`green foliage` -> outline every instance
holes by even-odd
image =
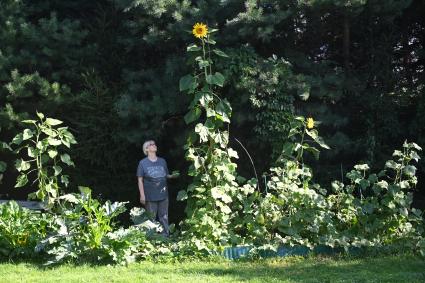
[[[422,149],[414,143],[404,143],[402,151],[396,150],[393,155],[395,159],[387,161],[385,170],[375,174],[368,174],[369,166],[365,164],[357,165],[347,175],[350,183],[345,185],[338,181],[332,182],[332,192],[328,192],[317,184],[312,182],[312,173],[310,169],[301,166],[296,162],[287,160],[282,167],[271,168],[271,180],[268,183],[268,192],[255,207],[245,224],[248,235],[253,242],[302,244],[311,247],[321,244],[333,247],[360,247],[393,245],[405,249],[423,251],[420,247],[424,235],[423,218],[423,212],[412,207],[412,190],[417,182],[415,174],[416,169],[410,161],[419,161],[417,151]]]
[[[51,207],[54,203],[55,199],[59,196],[60,184],[67,186],[69,182],[68,176],[62,173],[64,165],[75,166],[68,153],[63,153],[63,147],[70,148],[72,144],[77,144],[74,137],[67,127],[58,127],[63,122],[53,118],[47,118],[41,113],[36,112],[39,120],[26,120],[21,121],[31,127],[25,129],[14,137],[10,146],[18,147],[13,151],[18,154],[23,150],[28,158],[22,159],[17,159],[15,163],[16,169],[20,172],[15,187],[22,187],[26,185],[29,180],[28,176],[34,171],[36,176],[34,182],[37,182],[38,191],[29,195],[30,198],[36,198],[44,201],[47,206]]]
[[[136,229],[122,229],[113,230],[116,226],[114,221],[116,217],[125,211],[125,203],[106,201],[103,205],[97,200],[92,198],[90,189],[86,187],[79,187],[81,194],[68,194],[60,197],[61,202],[59,211],[61,216],[57,219],[58,227],[51,235],[38,244],[37,250],[45,252],[52,258],[46,264],[54,264],[69,260],[90,261],[98,260],[101,261],[110,261],[118,263],[126,263],[134,260],[134,253],[137,247],[143,243],[145,239],[144,233]]]
[[[0,161],[0,184],[2,183],[3,175],[7,168],[7,163],[1,160]],[[0,152],[2,152],[7,149],[7,150],[11,150],[10,146],[7,143],[0,141]],[[0,128],[0,133],[1,131],[1,126]]]
[[[45,214],[31,211],[21,207],[15,201],[10,201],[0,205],[0,256],[11,258],[20,258],[25,257],[30,258],[35,256],[34,249],[38,243],[52,231],[54,227],[54,218],[49,214]]]
[[[267,59],[264,59],[257,55],[251,48],[242,53],[236,55],[236,61],[227,66],[234,77],[235,88],[242,92],[248,92],[250,104],[248,107],[253,108],[255,114],[255,122],[254,131],[258,134],[257,141],[266,140],[270,143],[272,150],[272,159],[277,159],[282,152],[282,145],[286,142],[291,142],[286,138],[290,136],[291,125],[295,112],[294,106],[296,97],[299,96],[306,100],[309,96],[309,88],[302,75],[294,75],[291,64],[287,61],[280,59],[275,55]]]

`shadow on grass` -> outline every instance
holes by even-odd
[[[409,254],[400,254],[398,255],[383,255],[363,257],[333,256],[310,256],[306,258],[301,257],[272,258],[260,260],[243,260],[231,261],[224,259],[220,261],[213,259],[213,261],[206,260],[184,260],[180,262],[159,262],[147,261],[129,265],[128,268],[122,267],[122,273],[135,274],[142,270],[155,277],[161,278],[166,274],[175,274],[180,276],[202,280],[204,278],[209,280],[248,281],[268,282],[273,281],[306,282],[335,282],[339,281],[350,282],[425,282],[425,259]],[[44,271],[60,269],[62,265],[46,266],[41,259],[37,260],[20,259],[11,261],[2,259],[0,263],[21,264],[27,264]],[[108,265],[94,262],[69,263],[74,267],[100,267]],[[88,272],[99,272],[99,270],[88,270]]]
[[[293,260],[289,259],[285,260],[249,262],[229,263],[228,267],[216,266],[209,267],[199,270],[186,269],[182,271],[188,275],[192,275],[196,272],[215,277],[227,277],[228,279],[241,281],[252,280],[264,282],[273,281],[283,281],[322,282],[333,282],[337,281],[354,282],[369,282],[373,281],[386,282],[425,282],[425,260],[412,256],[402,256],[400,257],[368,258],[362,259],[341,259],[337,260],[330,258],[313,258]]]
[[[90,260],[69,260],[57,263],[49,264],[45,257],[41,257],[33,258],[28,257],[16,258],[17,257],[10,258],[4,257],[0,257],[0,264],[16,264],[14,265],[22,264],[29,265],[40,270],[51,270],[59,267],[63,265],[71,265],[77,267],[81,266],[96,267],[106,266],[115,264],[113,262]]]

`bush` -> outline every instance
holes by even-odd
[[[54,218],[52,215],[44,213],[36,212],[21,207],[14,201],[10,201],[0,205],[0,256],[11,258],[34,257],[36,245],[54,229]]]
[[[417,250],[423,253],[423,212],[412,207],[412,190],[417,182],[415,174],[416,169],[410,162],[419,160],[417,152],[422,149],[414,143],[404,143],[402,151],[396,150],[393,155],[394,159],[386,162],[385,169],[376,174],[368,174],[369,166],[365,164],[357,165],[346,175],[351,182],[346,185],[338,181],[332,182],[332,191],[329,192],[312,182],[312,173],[310,169],[294,161],[286,160],[283,167],[271,168],[271,178],[268,184],[268,193],[253,204],[252,217],[245,223],[247,234],[254,242],[266,244],[271,242],[278,243],[301,244],[311,248],[316,245],[324,245],[342,248],[392,245]]]
[[[116,230],[115,218],[126,210],[125,203],[119,202],[111,203],[109,200],[102,204],[97,200],[92,198],[90,189],[86,187],[80,187],[81,194],[69,194],[59,197],[60,216],[57,220],[58,226],[54,233],[40,242],[37,247],[38,252],[45,251],[51,257],[47,264],[54,264],[69,260],[86,261],[90,262],[94,261],[109,262],[113,262],[121,264],[133,261],[138,251],[146,242],[146,233],[143,231],[134,227],[127,229],[120,228]]]

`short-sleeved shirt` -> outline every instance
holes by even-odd
[[[169,173],[166,161],[162,158],[158,157],[156,161],[152,161],[146,157],[140,161],[137,170],[137,177],[143,177],[143,181],[145,197],[146,201],[160,201],[166,199],[168,196],[167,180],[167,176]]]

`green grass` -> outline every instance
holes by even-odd
[[[188,261],[173,263],[141,262],[126,266],[112,266],[64,265],[52,268],[44,268],[39,265],[24,263],[0,263],[0,282],[133,282],[191,282],[195,283],[208,282],[338,282],[425,282],[425,259],[410,255],[403,255],[395,256],[387,256],[360,258],[334,258],[316,257],[304,258],[298,257],[262,260],[249,262],[233,262],[225,260],[219,261]]]

